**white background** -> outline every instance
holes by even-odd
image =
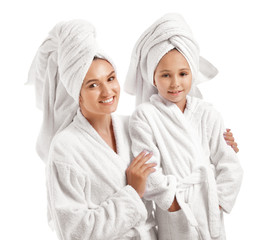
[[[278,149],[278,112],[279,32],[279,16],[276,1],[248,1],[242,0],[226,1],[222,0],[198,1],[175,0],[163,1],[144,0],[138,1],[100,1],[61,1],[57,0],[39,1],[18,0],[0,4],[0,23],[1,41],[0,48],[1,74],[0,101],[1,121],[0,128],[1,144],[0,185],[0,239],[57,239],[48,227],[46,217],[46,197],[44,165],[35,152],[35,144],[41,121],[41,112],[35,108],[34,91],[33,86],[24,86],[32,59],[37,49],[53,26],[59,21],[80,18],[88,20],[94,24],[97,30],[97,37],[104,50],[112,57],[117,66],[119,82],[123,85],[133,45],[143,31],[158,18],[169,12],[179,12],[185,17],[200,45],[201,54],[217,66],[219,73],[216,78],[200,87],[206,100],[212,103],[222,113],[227,127],[231,128],[237,140],[240,150],[238,154],[245,172],[243,185],[235,206],[231,214],[225,216],[227,240],[268,239],[278,239],[278,202],[279,168]],[[133,110],[134,98],[122,92],[121,100],[117,111],[121,114],[130,114]]]

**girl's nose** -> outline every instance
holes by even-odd
[[[179,85],[179,80],[177,76],[173,76],[173,78],[171,80],[171,87],[178,87]]]

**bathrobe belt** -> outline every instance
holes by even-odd
[[[179,181],[177,188],[176,195],[177,201],[191,226],[195,227],[198,232],[200,236],[200,239],[204,240],[200,232],[199,228],[198,223],[189,205],[191,203],[190,201],[193,189],[193,185],[197,184],[206,183],[208,184],[208,204],[209,224],[210,234],[212,238],[219,237],[220,233],[220,216],[219,201],[218,199],[216,185],[214,181],[214,173],[210,167],[200,166],[193,171],[192,174]]]

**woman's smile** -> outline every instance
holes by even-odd
[[[114,103],[115,99],[115,96],[113,96],[104,100],[99,101],[99,103],[106,105],[110,105]]]

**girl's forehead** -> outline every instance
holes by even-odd
[[[178,50],[174,49],[164,55],[159,62],[157,68],[163,68],[167,66],[170,67],[174,68],[178,67],[180,68],[182,67],[189,68],[189,65],[187,60],[186,59],[183,54],[181,54]]]

